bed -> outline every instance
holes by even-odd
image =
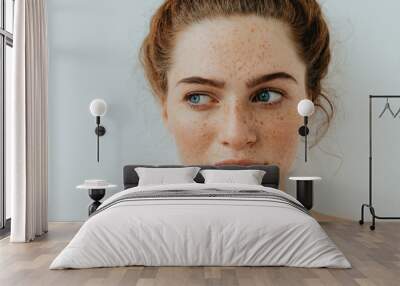
[[[221,167],[207,166],[199,166],[202,170],[209,169],[242,170],[264,170],[265,174],[260,185],[204,183],[204,179],[200,173],[194,179],[195,183],[142,186],[138,186],[139,178],[135,168],[140,167],[167,167],[176,168],[182,166],[156,166],[130,165],[124,167],[124,190],[105,200],[99,208],[83,225],[75,236],[50,265],[50,269],[91,268],[97,267],[146,266],[270,266],[350,268],[350,264],[343,254],[331,240],[317,222],[295,198],[279,190],[279,168],[275,166],[225,166]]]

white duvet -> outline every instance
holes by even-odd
[[[316,221],[309,215],[290,205],[258,199],[214,198],[203,198],[167,199],[163,198],[135,201],[124,201],[111,206],[88,219],[72,240],[51,264],[50,269],[106,267],[135,265],[154,266],[277,266],[351,268],[350,264]],[[230,190],[256,189],[274,194],[278,194],[297,202],[293,197],[276,189],[251,185],[211,184],[181,184],[172,185],[137,187],[120,192],[105,201],[100,208],[118,198],[131,192],[142,192],[152,190],[202,190],[206,187]]]

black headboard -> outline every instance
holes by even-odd
[[[211,166],[196,166],[202,169],[212,169],[235,170],[246,170],[251,169],[262,170],[267,171],[263,178],[262,183],[263,186],[279,189],[279,167],[274,165],[266,165],[244,166],[217,166],[219,167]],[[161,168],[182,167],[186,167],[181,165],[161,165],[157,166],[153,165],[126,165],[123,170],[123,177],[124,189],[135,187],[138,185],[139,178],[135,170],[136,167],[144,167]],[[200,173],[194,178],[197,183],[204,183],[204,179]]]

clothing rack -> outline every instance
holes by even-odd
[[[380,216],[376,215],[375,208],[373,207],[372,192],[372,164],[373,160],[372,145],[372,103],[374,99],[387,99],[387,100],[391,99],[396,98],[400,99],[400,95],[370,95],[369,98],[369,203],[362,204],[361,211],[361,218],[359,222],[361,226],[364,224],[364,209],[365,207],[369,208],[370,212],[372,216],[372,224],[370,227],[371,230],[375,230],[375,219],[390,220],[396,220],[400,219],[400,217],[388,217]]]

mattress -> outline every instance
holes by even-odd
[[[99,208],[82,226],[75,236],[50,265],[50,269],[113,267],[141,265],[146,266],[272,266],[350,268],[350,263],[327,235],[318,223],[298,201],[291,196],[276,189],[261,186],[230,184],[194,184],[183,184],[134,187],[118,193],[106,200]]]

